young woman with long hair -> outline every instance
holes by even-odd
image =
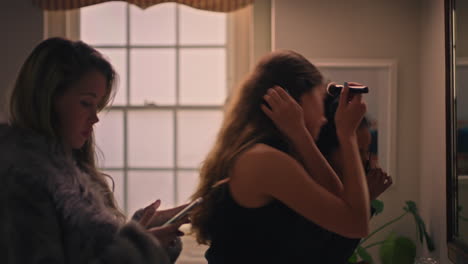
[[[40,43],[31,53],[21,68],[9,102],[9,124],[0,126],[0,230],[0,248],[5,263],[168,263],[175,260],[174,255],[169,254],[172,241],[176,241],[179,234],[178,228],[182,222],[163,227],[155,226],[159,201],[148,206],[139,220],[126,223],[125,217],[118,208],[104,173],[100,172],[96,166],[93,127],[99,120],[97,115],[110,101],[114,93],[115,71],[109,62],[97,51],[81,41],[76,42],[59,38],[51,38]],[[168,218],[182,208],[162,212]],[[176,258],[180,250],[174,254]]]
[[[365,237],[368,233],[369,211],[369,200],[364,171],[360,158],[356,137],[356,130],[367,108],[360,95],[350,96],[348,87],[344,88],[336,116],[337,132],[344,160],[342,182],[314,143],[325,121],[323,103],[325,88],[322,75],[313,64],[296,52],[283,50],[273,52],[263,58],[240,88],[235,93],[226,110],[224,121],[214,146],[202,166],[200,174],[200,184],[193,197],[203,197],[204,201],[192,215],[192,226],[199,242],[211,245],[205,255],[209,263],[326,263],[321,254],[329,230],[348,237]]]

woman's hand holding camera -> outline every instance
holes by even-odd
[[[376,167],[377,168],[371,168],[367,174],[366,176],[368,185],[369,193],[370,200],[375,200],[393,184],[392,178],[384,171],[380,168]]]
[[[357,129],[363,118],[366,111],[366,105],[362,98],[362,94],[353,94],[349,92],[349,88],[346,83],[345,86],[341,93],[339,101],[339,105],[335,115],[336,129],[338,138],[340,139],[351,136],[355,136]],[[351,83],[357,85],[357,83]]]

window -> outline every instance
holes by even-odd
[[[145,10],[122,2],[112,2],[83,8],[80,12],[80,38],[102,52],[113,64],[120,77],[117,94],[112,107],[100,114],[100,121],[96,126],[96,141],[103,154],[99,164],[102,169],[114,178],[116,195],[120,206],[130,215],[136,210],[151,203],[157,198],[162,200],[162,207],[170,207],[186,202],[198,182],[198,168],[214,142],[223,117],[222,108],[227,95],[227,14],[204,11],[173,3],[159,4]]]

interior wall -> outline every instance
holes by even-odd
[[[274,1],[273,9],[273,48],[278,49],[292,49],[304,55],[313,63],[315,59],[394,59],[398,62],[397,79],[397,152],[396,171],[397,183],[380,197],[385,203],[385,208],[383,214],[375,217],[371,222],[371,230],[403,213],[402,208],[407,200],[412,200],[421,205],[419,189],[421,170],[421,149],[420,145],[421,125],[421,51],[421,28],[423,27],[421,17],[421,8],[427,1],[415,0],[411,1],[403,0],[386,1],[364,0],[355,0],[351,1],[341,0],[296,0],[293,5],[288,1],[279,1]],[[406,217],[375,237],[374,241],[381,239],[391,230],[401,234],[408,235],[416,240],[415,226],[411,217]],[[375,249],[372,254],[378,255]]]
[[[445,132],[445,49],[444,16],[444,0],[430,0],[421,5],[422,14],[421,33],[421,70],[420,80],[421,92],[420,96],[421,108],[420,150],[421,154],[420,190],[421,194],[420,203],[421,214],[425,218],[428,231],[432,234],[437,249],[432,255],[439,259],[441,263],[450,263],[447,258],[446,235],[446,155]]]
[[[0,122],[5,121],[6,117],[5,109],[8,90],[12,87],[19,69],[24,61],[35,45],[36,45],[43,39],[43,12],[38,8],[32,5],[31,1],[23,0],[15,1],[0,1],[0,33],[2,37],[0,44],[0,56],[2,59],[0,66]]]

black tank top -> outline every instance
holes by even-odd
[[[228,185],[224,185],[220,191],[220,197],[214,209],[214,213],[210,223],[209,231],[211,235],[211,244],[205,255],[209,264],[248,263],[299,263],[344,264],[353,251],[359,240],[345,238],[324,229],[297,213],[278,200],[274,200],[270,203],[260,208],[246,208],[239,205],[232,197]],[[284,151],[285,145],[274,144],[270,141],[265,143]]]
[[[263,207],[252,209],[242,207],[235,202],[228,191],[223,205],[216,208],[210,228],[212,236],[211,244],[205,255],[209,264],[247,263],[329,263],[323,261],[322,253],[327,250],[328,241],[333,237],[331,233],[309,221],[278,201],[274,201]]]

